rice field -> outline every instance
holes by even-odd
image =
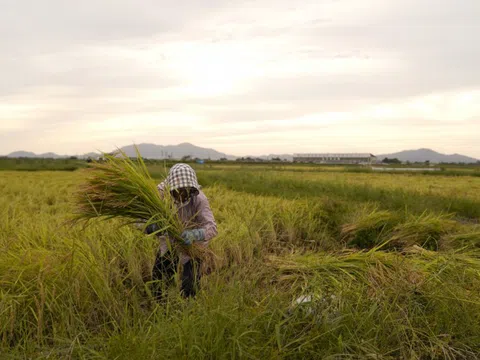
[[[148,290],[157,242],[131,226],[121,226],[120,221],[95,221],[88,227],[71,224],[74,195],[86,177],[86,170],[21,172],[2,171],[0,178],[0,358],[11,359],[314,359],[472,359],[480,357],[480,177],[352,172],[347,169],[286,166],[208,164],[197,168],[199,179],[209,199],[218,224],[219,235],[210,243],[215,255],[209,274],[202,278],[202,290],[194,300],[183,300],[172,287],[166,306],[157,305]],[[160,182],[165,169],[154,164],[149,171]]]

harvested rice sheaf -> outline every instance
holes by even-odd
[[[476,249],[451,251],[444,253],[428,250],[416,245],[405,249],[402,253],[396,252],[387,252],[374,249],[367,251],[344,251],[336,253],[294,253],[284,257],[271,256],[266,259],[272,268],[277,270],[278,280],[289,281],[303,279],[309,281],[316,276],[331,280],[335,282],[344,277],[367,283],[371,281],[371,271],[380,269],[385,277],[394,279],[396,276],[387,276],[400,273],[415,277],[411,282],[417,282],[419,277],[427,277],[432,281],[440,284],[460,278],[464,281],[468,278],[472,281],[478,282],[480,278],[480,252]]]
[[[441,215],[426,211],[418,216],[410,215],[404,223],[396,226],[393,230],[393,234],[389,241],[389,245],[401,248],[406,248],[414,245],[418,245],[425,248],[438,251],[440,239],[448,234],[455,233],[458,227],[458,223],[453,220],[453,214],[439,214]]]
[[[349,246],[354,246],[360,248],[373,248],[383,242],[385,237],[400,220],[398,215],[387,210],[381,210],[377,207],[373,208],[366,206],[361,208],[355,213],[351,222],[343,225],[341,229],[341,234],[342,240],[346,242]]]

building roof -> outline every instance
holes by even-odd
[[[324,158],[328,157],[343,158],[365,158],[376,157],[372,154],[368,153],[306,153],[300,154],[302,153],[298,153],[293,155],[294,157],[311,158]]]

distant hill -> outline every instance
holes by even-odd
[[[165,159],[169,158],[178,160],[186,156],[189,156],[195,158],[218,160],[222,158],[226,158],[229,160],[233,160],[237,157],[208,148],[199,147],[189,143],[183,143],[176,145],[169,145],[165,146],[161,145],[142,143],[137,146],[141,154],[144,158],[155,159]],[[32,152],[22,151],[16,151],[7,155],[7,157],[14,158],[54,158],[52,159],[67,158],[71,155],[60,155],[50,152],[42,154],[36,154]],[[135,145],[130,145],[119,148],[131,157],[136,157],[135,149]],[[101,156],[97,153],[93,152],[81,155],[73,155],[81,159],[84,159],[89,157],[94,158]]]
[[[176,145],[169,145],[165,146],[161,145],[144,143],[136,145],[144,158],[157,159],[165,159],[169,158],[178,160],[186,156],[194,158],[217,160],[224,158],[230,160],[234,160],[238,157],[220,152],[213,149],[196,146],[190,143],[183,143]],[[381,161],[385,158],[397,158],[402,161],[419,162],[429,161],[433,163],[447,162],[460,163],[474,163],[478,161],[477,159],[459,154],[454,154],[448,155],[439,153],[429,149],[422,148],[417,150],[408,150],[390,154],[386,154],[376,155],[377,159]],[[33,158],[67,158],[71,155],[60,155],[50,152],[38,155],[32,152],[22,151],[16,151],[7,155],[7,157],[16,158],[20,157]],[[273,158],[278,158],[289,161],[293,160],[293,154],[270,154],[259,156],[249,156],[252,158],[259,158],[265,160],[270,160]],[[127,155],[132,157],[136,156],[135,151],[135,145],[129,145],[121,148]],[[99,153],[91,152],[83,155],[73,155],[81,159],[101,157]]]
[[[100,157],[101,155],[101,154],[93,152],[90,152],[79,156],[77,157],[85,159],[90,158],[95,159]]]
[[[22,157],[29,158],[34,158],[38,156],[36,154],[32,152],[20,151],[16,151],[7,155],[7,157],[18,158]]]
[[[66,158],[69,156],[63,155],[58,155],[54,153],[50,152],[46,153],[45,153],[37,155],[36,157],[41,158],[55,158],[53,159],[60,158]]]
[[[59,155],[55,153],[49,152],[41,154],[36,154],[32,152],[20,151],[16,151],[7,155],[7,157],[12,158],[40,158],[57,159],[68,158],[71,156],[69,155]],[[100,154],[91,152],[86,154],[80,155],[73,155],[80,159],[95,158],[101,157],[100,156]]]
[[[377,159],[381,161],[385,158],[396,158],[404,162],[408,161],[413,162],[422,162],[429,161],[433,163],[438,163],[442,162],[449,163],[474,163],[478,161],[477,159],[470,157],[458,154],[454,154],[448,155],[439,153],[430,149],[423,148],[416,150],[408,150],[395,153],[389,154],[376,155]]]
[[[268,154],[270,155],[252,156],[249,157],[253,158],[258,158],[264,160],[270,160],[280,158],[283,162],[283,160],[290,161],[290,162],[293,161],[293,154]]]
[[[210,148],[199,147],[189,143],[183,143],[176,145],[167,145],[167,146],[143,143],[136,145],[137,147],[144,158],[157,159],[164,159],[168,158],[177,159],[187,156],[194,158],[217,160],[224,158],[231,160],[235,159],[237,157],[223,153]],[[119,148],[129,156],[134,157],[135,155],[135,145],[130,145]]]

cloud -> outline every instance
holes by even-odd
[[[140,4],[131,0],[71,3],[59,0],[31,1],[7,1],[0,16],[0,31],[9,35],[0,38],[0,77],[0,154],[20,149],[37,151],[80,152],[134,141],[163,143],[187,141],[239,154],[304,150],[371,151],[387,152],[407,147],[431,147],[448,152],[464,152],[480,158],[480,146],[474,134],[479,132],[480,47],[474,39],[479,30],[480,6],[476,0],[455,1],[451,0],[400,1],[390,0],[307,0],[298,5],[287,0],[170,2],[148,0]]]

